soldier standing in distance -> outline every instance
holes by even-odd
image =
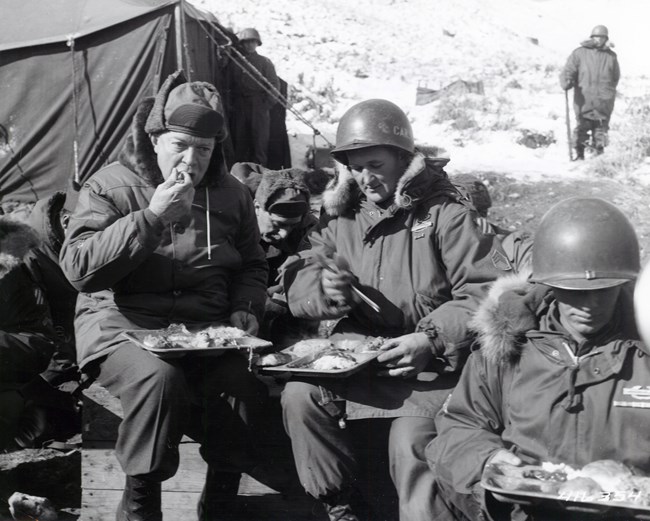
[[[595,149],[597,154],[602,154],[608,143],[609,122],[614,107],[617,85],[620,78],[620,70],[616,54],[612,50],[613,45],[609,42],[608,29],[603,25],[598,25],[593,28],[590,38],[584,41],[570,55],[560,77],[560,84],[564,90],[574,89],[574,109],[576,116],[576,126],[573,137],[577,160],[584,160],[584,151],[591,134],[591,144]]]
[[[253,162],[267,167],[270,126],[270,111],[275,103],[275,98],[270,95],[271,90],[268,84],[272,85],[275,90],[279,90],[279,83],[273,63],[266,57],[258,54],[256,50],[262,43],[259,33],[255,28],[247,28],[238,33],[239,38],[247,64],[235,68],[233,80],[234,88],[234,111],[236,115],[232,123],[236,162]]]

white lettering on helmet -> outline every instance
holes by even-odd
[[[397,125],[393,125],[393,133],[396,135],[401,136],[410,137],[410,134],[407,128],[401,127]]]

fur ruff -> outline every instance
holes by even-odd
[[[40,242],[37,234],[33,228],[26,224],[7,217],[0,217],[0,278],[4,277],[6,274],[21,264],[25,256],[34,248],[39,246]]]
[[[29,223],[39,236],[43,242],[50,245],[55,252],[60,252],[65,238],[65,233],[61,221],[61,215],[65,212],[63,208],[65,204],[67,195],[62,191],[57,191],[46,199],[39,200],[35,205],[29,218]]]
[[[505,292],[513,291],[522,295],[530,285],[528,281],[531,272],[525,272],[498,278],[492,285],[485,298],[469,323],[469,327],[477,333],[482,355],[489,361],[500,365],[513,363],[518,359],[520,352],[520,332],[513,325],[513,318],[502,311],[500,304],[500,298]]]
[[[157,163],[156,157],[150,137],[145,128],[146,121],[154,105],[154,97],[149,97],[142,100],[137,109],[132,121],[130,132],[118,157],[118,161],[127,168],[128,168],[152,185],[156,186],[164,180]]]
[[[404,173],[399,179],[394,196],[393,202],[397,207],[405,209],[411,208],[419,201],[438,191],[445,191],[454,197],[458,196],[457,190],[451,185],[446,174],[442,168],[448,161],[447,159],[426,159],[422,153],[416,153]],[[322,205],[328,215],[335,217],[341,215],[358,204],[361,195],[361,191],[348,167],[341,163],[336,162],[337,174],[323,194],[323,200]]]

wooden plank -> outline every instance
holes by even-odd
[[[279,495],[269,495],[261,497],[240,497],[237,502],[245,508],[246,516],[246,521],[325,521],[327,518],[321,505],[308,496],[286,499]],[[81,521],[114,521],[116,508],[121,498],[122,492],[115,490],[85,490],[82,500],[82,506]],[[162,504],[163,516],[166,521],[189,520],[196,519],[196,509],[200,496],[200,492],[165,492],[162,496]]]
[[[82,457],[82,489],[123,490],[125,476],[118,462],[112,449],[98,448],[88,448],[84,447]],[[201,492],[207,469],[207,465],[200,456],[198,452],[198,443],[181,443],[179,447],[180,459],[179,469],[176,475],[163,483],[163,490],[177,491]]]
[[[82,456],[82,489],[122,490],[124,483],[125,477],[111,448],[84,448]],[[180,465],[176,475],[163,483],[163,491],[184,492],[201,492],[207,469],[207,465],[200,456],[198,452],[198,444],[194,443],[180,444]],[[254,496],[261,496],[279,493],[243,473],[240,484],[239,495]]]

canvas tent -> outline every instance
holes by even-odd
[[[201,11],[182,0],[4,0],[0,21],[0,152],[0,201],[34,202],[58,190],[71,191],[101,167],[115,159],[127,134],[131,119],[140,100],[155,93],[168,74],[182,66],[190,80],[210,81],[224,93],[224,68],[228,62],[226,51],[237,39],[219,24],[213,15]]]

